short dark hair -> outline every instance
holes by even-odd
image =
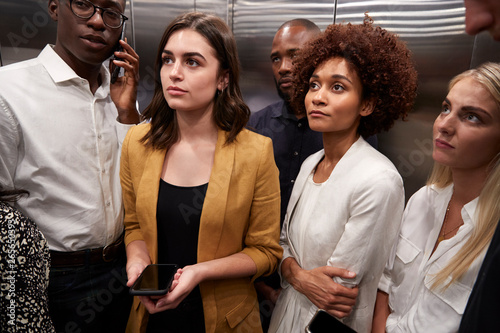
[[[417,73],[414,67],[410,52],[403,41],[394,34],[377,26],[373,26],[373,20],[366,15],[363,24],[358,25],[348,24],[330,24],[323,33],[304,47],[294,63],[295,91],[292,96],[292,104],[299,114],[305,114],[304,100],[309,88],[309,81],[315,69],[330,58],[339,57],[345,59],[351,68],[357,73],[362,85],[363,100],[372,100],[374,104],[374,110],[370,115],[362,117],[357,132],[365,138],[372,135],[391,128],[396,120],[400,118],[405,119],[408,113],[412,108],[416,96],[417,82]]]
[[[298,26],[303,27],[308,31],[318,33],[320,32],[320,28],[313,22],[307,19],[299,18],[295,19],[293,19],[285,22],[281,25],[277,31],[281,30],[285,27],[293,27]]]
[[[250,115],[250,110],[243,100],[239,84],[239,62],[235,39],[227,24],[221,19],[215,16],[197,12],[191,12],[179,16],[172,21],[166,29],[159,44],[155,64],[156,81],[153,99],[142,115],[151,122],[151,129],[142,139],[143,143],[157,149],[169,149],[178,139],[178,127],[175,112],[165,100],[160,77],[160,72],[162,65],[162,52],[172,34],[180,30],[189,29],[196,31],[205,38],[214,50],[220,65],[219,74],[228,73],[229,80],[227,88],[215,94],[214,101],[213,117],[217,127],[227,132],[226,143],[230,143],[234,141],[237,135],[245,126]]]

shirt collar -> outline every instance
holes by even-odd
[[[53,45],[48,44],[42,51],[39,55],[38,58],[49,74],[54,81],[54,82],[58,83],[75,79],[82,79],[75,72],[53,49]],[[108,70],[106,66],[102,65],[100,71],[102,78],[102,83],[100,88],[109,89],[110,81],[110,75]]]
[[[282,105],[279,115],[285,118],[285,119],[289,119],[294,121],[298,121],[297,117],[295,115],[289,108],[288,104],[283,100],[281,101]]]
[[[434,185],[431,185],[431,189],[436,192],[436,208],[441,211],[445,211],[448,204],[451,198],[453,191],[453,184],[450,185],[444,188],[440,188]],[[464,205],[461,211],[462,215],[462,219],[464,220],[464,224],[472,223],[475,226],[477,218],[476,215],[476,210],[478,202],[479,197],[476,198]]]

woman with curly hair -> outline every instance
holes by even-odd
[[[380,283],[374,320],[374,332],[457,332],[470,294],[485,254],[500,217],[500,64],[486,63],[477,68],[463,72],[451,80],[448,94],[442,104],[441,112],[435,120],[433,128],[433,151],[434,167],[427,184],[411,197],[406,207],[399,237]]]
[[[404,203],[403,182],[394,165],[384,156],[368,144],[363,138],[390,128],[396,119],[405,117],[412,107],[416,93],[417,77],[408,48],[395,35],[374,25],[370,18],[366,18],[361,25],[343,24],[329,26],[324,33],[307,45],[294,66],[296,87],[293,102],[307,116],[311,129],[323,133],[324,149],[310,156],[303,164],[295,182],[284,223],[280,243],[284,250],[280,271],[283,288],[274,311],[269,332],[302,332],[318,308],[324,309],[358,332],[370,332],[378,282],[399,229]]]

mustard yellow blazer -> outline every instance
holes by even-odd
[[[203,304],[206,332],[261,332],[261,328],[257,298],[253,283],[254,278],[272,273],[276,268],[282,256],[282,249],[279,245],[280,221],[280,194],[278,172],[274,159],[271,140],[246,129],[239,133],[235,142],[225,145],[226,133],[220,129],[216,146],[213,166],[201,215],[197,255],[199,262],[222,258],[241,251],[251,257],[256,264],[257,272],[253,277],[202,282],[200,286]],[[125,210],[125,241],[126,245],[135,240],[145,240],[152,263],[157,263],[158,257],[156,211],[160,179],[166,151],[147,148],[139,141],[149,130],[149,124],[141,124],[130,129],[123,143],[120,174]],[[127,332],[146,332],[148,313],[136,296],[130,315]]]

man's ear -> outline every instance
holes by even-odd
[[[229,84],[229,74],[228,70],[224,70],[221,74],[219,78],[219,82],[217,86],[217,88],[219,91],[223,91]]]
[[[375,107],[375,103],[374,99],[367,99],[362,102],[362,104],[360,114],[362,116],[367,116],[371,114],[374,110]]]
[[[59,5],[59,0],[49,0],[48,5],[48,12],[53,21],[58,21],[58,15]]]

